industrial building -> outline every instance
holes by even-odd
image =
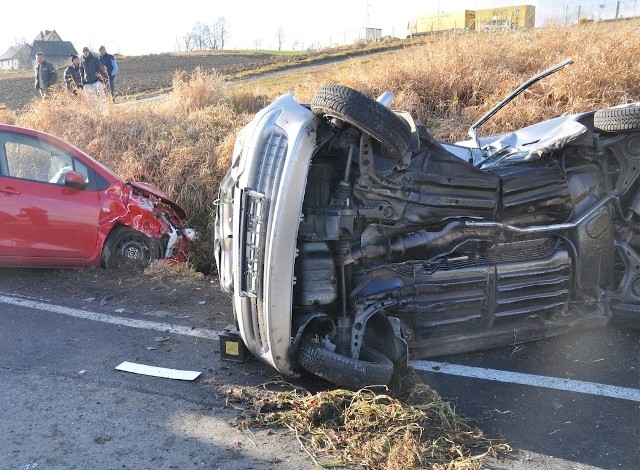
[[[409,23],[407,34],[409,36],[424,35],[441,32],[456,31],[496,31],[529,28],[535,27],[535,5],[515,5],[506,7],[477,10],[467,10],[448,12],[442,12],[418,17]]]

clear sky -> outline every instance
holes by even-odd
[[[383,36],[406,37],[406,24],[417,16],[443,11],[490,8],[518,4],[536,5],[538,26],[553,18],[560,22],[572,16],[575,23],[578,11],[585,17],[596,19],[614,17],[617,1],[605,0],[536,0],[532,1],[504,0],[323,0],[311,2],[303,0],[279,0],[272,2],[261,0],[170,0],[166,2],[145,0],[107,0],[102,2],[68,3],[50,0],[5,0],[0,7],[3,22],[0,31],[0,55],[11,46],[24,42],[31,43],[41,30],[56,30],[63,40],[71,41],[79,52],[86,45],[96,51],[100,45],[105,45],[108,52],[135,55],[176,51],[179,39],[186,36],[198,22],[211,26],[220,18],[225,18],[228,34],[225,49],[255,49],[258,44],[264,49],[277,49],[277,32],[280,28],[284,34],[283,49],[292,49],[295,40],[298,49],[317,44],[323,47],[342,43],[345,38],[366,27],[381,28]],[[623,16],[640,15],[639,0],[619,0]]]

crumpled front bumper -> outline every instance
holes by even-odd
[[[297,103],[290,93],[281,97],[259,113],[240,133],[237,140],[231,169],[222,181],[217,205],[215,243],[216,259],[222,289],[232,294],[235,318],[241,337],[253,355],[270,364],[283,374],[293,374],[289,353],[292,337],[292,305],[297,236],[309,165],[316,146],[317,117],[307,108]]]

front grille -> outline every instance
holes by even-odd
[[[266,228],[265,224],[266,220],[265,207],[266,209],[266,199],[265,195],[251,190],[247,190],[242,194],[241,223],[242,243],[240,248],[242,251],[240,258],[242,261],[241,289],[242,295],[255,298],[260,293],[261,281],[261,270],[263,261],[264,243]]]
[[[242,265],[241,287],[242,295],[250,297],[261,297],[263,261],[269,218],[269,206],[277,196],[276,183],[279,179],[287,152],[288,140],[281,128],[271,127],[270,132],[263,134],[257,144],[248,185],[254,189],[245,189],[242,196],[242,206],[240,212],[242,218],[240,227],[241,239],[240,248],[242,252],[240,257]]]

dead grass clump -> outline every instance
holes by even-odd
[[[269,104],[272,99],[263,94],[256,94],[254,90],[250,91],[247,91],[237,87],[227,90],[226,101],[233,111],[240,116],[244,115],[248,118]]]
[[[187,114],[191,111],[201,109],[210,106],[217,106],[223,97],[222,82],[218,73],[214,69],[209,72],[205,72],[201,67],[197,67],[195,70],[188,74],[183,71],[177,71],[174,76],[173,83],[173,90],[168,104],[173,107],[180,109],[183,113]]]
[[[286,391],[268,391],[268,383],[264,390],[230,389],[225,392],[228,402],[240,403],[246,407],[239,422],[241,428],[266,428],[279,427],[292,431],[308,453],[319,466],[346,466],[358,468],[401,470],[420,468],[449,469],[469,469],[480,468],[484,457],[510,450],[506,444],[494,442],[456,413],[451,405],[425,384],[418,384],[409,399],[404,402],[388,394],[386,390],[367,388],[356,391],[338,390],[322,391],[314,394],[294,388]]]
[[[164,281],[168,279],[174,279],[179,281],[204,280],[205,277],[203,273],[197,271],[191,263],[179,263],[166,260],[154,260],[148,267],[144,269],[143,274],[157,281]]]
[[[4,105],[5,104],[0,103],[0,123],[9,124],[14,124],[16,121],[17,116],[15,111],[11,110]]]

